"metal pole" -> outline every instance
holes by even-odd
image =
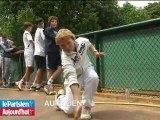
[[[97,73],[99,77],[98,91],[98,92],[102,92],[101,87],[101,83],[102,83],[101,79],[100,75],[101,77],[100,72],[101,74],[100,67],[100,58],[97,58],[96,61],[96,67]],[[99,45],[100,44],[98,40],[98,37],[95,33],[94,35],[94,40],[96,41],[96,45],[95,46],[98,51],[100,50]]]

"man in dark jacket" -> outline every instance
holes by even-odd
[[[53,81],[57,79],[57,78],[61,73],[62,72],[61,61],[60,49],[58,45],[56,45],[55,41],[55,37],[57,33],[56,26],[57,28],[57,22],[58,18],[55,16],[50,16],[48,21],[49,27],[45,29],[44,33],[45,37],[45,48],[46,60],[47,76],[48,81],[46,87],[45,85],[44,89],[46,93],[46,94],[50,95],[55,93],[53,89]]]

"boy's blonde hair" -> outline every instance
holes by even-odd
[[[60,29],[57,34],[55,38],[56,44],[58,44],[64,41],[65,40],[70,38],[74,40],[76,39],[75,36],[70,30],[66,29]]]

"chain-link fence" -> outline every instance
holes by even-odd
[[[156,20],[147,21],[126,26],[119,27],[96,32],[79,35],[79,36],[83,36],[89,38],[93,44],[95,44],[98,50],[103,51],[107,54],[104,57],[96,61],[92,58],[93,56],[89,53],[91,59],[95,66],[100,77],[100,82],[99,89],[105,88],[107,90],[124,91],[125,87],[129,87],[133,91],[144,93],[160,95],[160,39],[160,19],[154,19]]]

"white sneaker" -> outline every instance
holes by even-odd
[[[22,91],[24,86],[23,84],[25,83],[21,81],[17,82],[16,81],[17,86],[20,91]]]
[[[61,89],[57,92],[59,93],[56,93],[55,98],[55,102],[57,100],[60,95],[64,95],[64,91],[65,90]],[[61,109],[56,105],[55,104],[55,109],[56,111],[60,111]]]
[[[25,85],[25,90],[30,90],[30,85],[28,84]]]
[[[19,82],[18,80],[17,82],[14,83],[18,86]]]
[[[56,90],[55,92],[52,84],[50,85],[46,85],[44,86],[44,90],[47,95],[55,95],[56,94]]]
[[[91,108],[83,106],[82,108],[81,119],[82,120],[90,120],[91,118]]]

